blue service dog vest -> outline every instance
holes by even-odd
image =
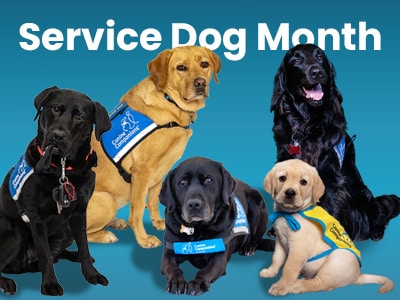
[[[306,209],[296,213],[320,226],[322,237],[326,243],[330,245],[332,248],[309,259],[308,262],[321,258],[329,254],[336,249],[344,249],[348,250],[354,254],[360,262],[361,260],[361,255],[359,250],[355,246],[343,227],[337,219],[336,219],[320,206],[314,205]],[[292,213],[283,212],[279,211],[280,212],[274,212],[270,215],[269,219],[272,225],[279,217],[284,217],[290,229],[296,231],[301,228],[300,223],[293,217]]]
[[[153,122],[150,118],[128,107],[126,103],[122,102],[110,113],[110,117],[112,124],[112,126],[110,130],[102,134],[101,138],[101,142],[104,150],[110,159],[115,163],[119,163],[129,151],[133,149],[140,141],[157,128],[157,124]]]
[[[165,128],[180,127],[187,130],[190,126],[181,126],[175,122],[171,122],[163,125],[159,125],[145,115],[130,108],[125,102],[121,102],[109,115],[112,124],[111,129],[101,135],[101,144],[105,153],[116,166],[118,169],[121,176],[123,177],[125,181],[130,182],[130,175],[121,166],[122,159],[142,141],[157,129]]]

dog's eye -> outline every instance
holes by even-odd
[[[202,68],[208,68],[209,66],[209,62],[201,62],[201,64],[200,64]]]
[[[294,61],[295,66],[296,65],[300,65],[302,63],[302,59],[300,58],[295,58]]]
[[[188,181],[187,179],[183,179],[179,181],[178,184],[178,185],[183,186],[187,185]]]
[[[186,71],[187,69],[188,68],[184,65],[179,65],[175,68],[179,71]]]
[[[285,182],[287,178],[285,177],[287,176],[283,176],[283,175],[279,177],[279,181],[281,182]]]
[[[52,108],[51,108],[53,113],[58,114],[61,112],[61,108],[62,107],[58,106],[54,105],[56,106],[52,106]]]
[[[77,113],[74,115],[74,119],[77,121],[82,121],[84,118],[83,114],[79,113]]]
[[[213,179],[209,178],[205,178],[203,182],[205,184],[209,184],[213,182]]]
[[[322,55],[320,54],[318,54],[317,57],[318,61],[322,62],[324,60]]]
[[[302,186],[306,186],[308,182],[306,181],[308,180],[302,179],[301,178],[300,183]]]

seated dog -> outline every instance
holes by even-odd
[[[165,213],[166,230],[164,237],[164,250],[162,258],[162,272],[167,278],[168,282],[166,290],[174,294],[181,294],[198,295],[208,291],[211,283],[226,273],[226,266],[232,254],[237,251],[241,255],[253,255],[257,249],[268,251],[273,251],[274,241],[263,239],[268,223],[268,214],[263,198],[259,192],[238,179],[234,179],[220,163],[201,157],[196,157],[185,160],[169,173],[163,183],[159,198],[161,203],[166,206]],[[187,260],[196,267],[200,269],[193,280],[187,282],[179,265]]]
[[[95,134],[97,138],[112,126],[105,108],[85,95],[76,91],[52,87],[41,92],[34,100],[38,118],[38,132],[36,137],[32,140],[18,163],[6,176],[0,190],[0,289],[6,294],[13,295],[16,291],[16,285],[13,280],[2,276],[1,273],[42,272],[41,294],[54,296],[63,295],[63,290],[58,281],[52,264],[61,258],[81,262],[82,272],[88,282],[94,284],[108,285],[108,280],[94,268],[92,259],[89,252],[86,231],[86,208],[90,197],[94,189],[95,175],[91,168],[97,164],[97,157],[91,146],[91,135],[94,123],[96,125]],[[78,253],[65,250],[75,241],[78,248]]]
[[[267,192],[271,194],[274,200],[274,213],[270,215],[270,221],[273,225],[276,233],[276,244],[270,267],[261,271],[259,276],[267,278],[275,277],[283,265],[282,277],[268,290],[271,295],[284,295],[290,293],[302,293],[306,292],[330,290],[352,284],[359,284],[376,283],[381,285],[379,293],[389,292],[394,286],[393,282],[384,276],[360,274],[360,254],[340,223],[330,215],[321,207],[316,205],[319,199],[324,194],[324,185],[315,168],[298,159],[292,159],[283,162],[277,163],[265,177],[264,186]],[[299,280],[299,275],[304,277]]]

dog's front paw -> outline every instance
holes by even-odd
[[[92,272],[88,273],[85,272],[84,275],[85,279],[90,283],[95,285],[99,284],[105,286],[107,286],[109,282],[108,281],[106,277],[101,274],[95,269]]]
[[[266,269],[262,269],[259,274],[261,276],[259,277],[266,278],[272,278],[277,276],[277,272],[276,272],[270,268],[264,268]]]
[[[194,296],[202,294],[209,291],[210,289],[211,282],[209,281],[197,279],[194,279],[188,283],[186,294]]]
[[[187,281],[182,277],[178,277],[180,278],[175,278],[168,281],[166,288],[166,291],[172,294],[178,294],[176,295],[184,294],[186,293],[187,283]]]
[[[52,296],[62,296],[63,294],[63,289],[59,283],[57,282],[43,282],[41,286],[41,292],[43,295]]]
[[[162,219],[152,219],[152,223],[155,229],[160,230],[165,230],[166,226],[165,228],[165,221]]]
[[[16,292],[16,285],[14,281],[14,280],[8,278],[2,277],[0,274],[0,289],[4,294],[9,295],[14,295]]]
[[[285,295],[289,293],[289,288],[284,285],[278,282],[274,284],[270,287],[270,288],[268,292],[272,295],[276,296],[280,296]]]
[[[151,235],[147,235],[143,238],[137,238],[137,241],[141,247],[146,248],[153,248],[158,247],[162,245],[161,241],[155,236]]]

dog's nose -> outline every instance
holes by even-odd
[[[296,194],[295,190],[294,190],[290,188],[286,190],[285,193],[286,197],[291,198],[295,197],[296,195]]]
[[[188,200],[186,204],[187,209],[192,210],[198,209],[202,208],[203,204],[203,203],[200,199],[196,198],[194,198],[189,200]]]
[[[60,130],[57,129],[53,131],[52,136],[53,140],[56,142],[60,142],[64,140],[66,136],[64,132]]]
[[[318,67],[312,67],[310,70],[310,76],[313,78],[323,77],[323,73],[321,69]]]
[[[206,80],[203,78],[196,78],[194,81],[194,86],[197,87],[205,87],[207,84]]]

